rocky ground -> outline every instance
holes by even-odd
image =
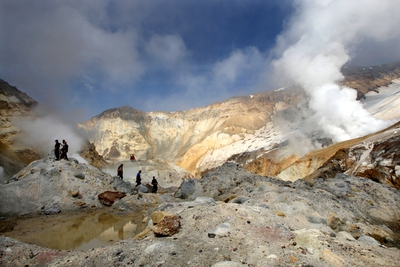
[[[50,156],[40,160],[34,161],[15,175],[7,183],[0,185],[0,193],[3,199],[0,204],[0,212],[1,216],[18,216],[44,212],[49,214],[64,211],[73,211],[88,207],[96,208],[101,206],[98,200],[98,194],[108,190],[113,190],[113,177],[88,164],[82,164],[72,158],[68,161],[64,160],[56,161]]]
[[[233,266],[397,266],[400,259],[400,252],[398,248],[400,243],[400,203],[399,192],[394,188],[366,179],[343,175],[338,175],[334,178],[309,181],[286,182],[250,173],[233,163],[227,163],[206,175],[200,180],[185,180],[175,193],[128,195],[108,208],[108,212],[120,213],[140,209],[146,210],[148,228],[134,238],[117,242],[111,245],[84,251],[55,250],[19,242],[4,236],[0,237],[0,266],[212,266],[216,267]]]

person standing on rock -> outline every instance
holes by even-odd
[[[60,146],[61,144],[57,141],[59,140],[55,140],[55,144],[54,149],[55,157],[57,161],[60,159]]]
[[[60,159],[64,159],[68,160],[67,154],[68,152],[68,145],[66,141],[64,139],[62,142],[63,144],[61,150],[61,154]]]
[[[151,182],[152,186],[152,193],[156,194],[158,189],[158,183],[154,175],[153,178]]]
[[[123,164],[120,164],[118,168],[117,169],[117,176],[119,176],[122,180],[123,178]]]
[[[142,172],[140,169],[136,176],[136,187],[141,184],[141,172]]]

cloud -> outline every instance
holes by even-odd
[[[257,48],[253,47],[249,47],[241,50],[237,49],[233,51],[229,57],[215,63],[213,68],[214,80],[216,84],[220,84],[221,86],[230,85],[236,83],[240,79],[249,79],[253,80],[257,78],[258,74],[262,72],[265,60]]]
[[[146,102],[146,106],[156,106],[161,110],[167,110],[171,111],[182,110],[209,105],[211,103],[225,100],[233,95],[247,94],[254,91],[258,84],[261,78],[260,76],[265,70],[266,63],[267,59],[254,47],[249,47],[244,49],[235,49],[228,57],[214,63],[206,70],[202,72],[198,72],[189,67],[186,69],[180,69],[175,75],[177,87],[175,91],[171,90],[168,95],[160,97],[154,97]],[[189,62],[185,62],[183,66],[190,66]]]
[[[184,62],[189,53],[186,48],[185,44],[181,36],[177,35],[178,34],[172,35],[165,35],[163,36],[156,34],[151,37],[149,42],[145,48],[150,57],[152,57],[158,62],[162,63],[165,67],[170,68],[174,67],[178,64]]]
[[[218,98],[207,97],[207,102],[200,98],[183,100],[187,103],[193,102],[193,106],[206,105],[245,90],[244,87],[253,84],[265,49],[273,44],[273,37],[280,28],[280,17],[272,23],[266,20],[277,14],[287,16],[289,1],[281,1],[277,3],[257,1],[253,2],[230,1],[228,5],[206,1],[132,1],[89,0],[85,1],[70,0],[50,1],[5,0],[0,2],[0,73],[3,79],[16,86],[42,104],[46,104],[65,113],[70,113],[73,108],[91,108],[90,113],[98,114],[106,109],[131,104],[135,108],[147,111],[152,110],[156,103],[145,105],[155,99],[165,100],[165,96],[184,96],[201,95],[205,90]],[[209,86],[201,89],[200,85]],[[201,84],[195,85],[196,80]]]
[[[85,8],[77,8],[75,2],[61,1],[56,2],[6,1],[2,6],[2,26],[0,32],[0,60],[7,69],[2,69],[11,83],[18,84],[18,87],[24,89],[28,88],[43,103],[59,102],[61,94],[68,89],[71,81],[87,76],[100,81],[96,84],[105,84],[104,88],[118,88],[118,86],[109,86],[129,83],[136,80],[146,70],[139,58],[137,50],[137,38],[134,30],[114,31],[100,27],[100,21],[93,22],[89,17]]]
[[[399,39],[400,30],[398,26],[400,22],[400,18],[396,14],[400,4],[398,1],[386,0],[381,1],[369,0],[363,1],[361,9],[359,2],[341,0],[335,1],[310,0],[306,1],[295,1],[296,5],[296,11],[287,25],[286,29],[277,39],[277,44],[275,51],[277,57],[282,57],[289,47],[293,48],[303,46],[302,50],[308,54],[319,54],[329,52],[325,47],[337,42],[346,49],[346,53],[354,60],[358,59],[358,54],[365,47],[375,47],[377,55],[384,53],[381,47],[390,44]],[[385,60],[380,62],[371,62],[368,64],[374,64],[385,63]],[[396,51],[395,55],[398,56],[400,52]]]
[[[7,0],[0,3],[0,71],[2,78],[26,92],[41,103],[69,112],[74,107],[91,107],[99,113],[107,108],[120,106],[130,103],[136,108],[143,110],[152,110],[154,106],[167,107],[174,100],[169,98],[179,96],[186,105],[192,101],[193,106],[206,105],[240,93],[251,93],[257,90],[273,89],[269,79],[267,54],[276,32],[280,30],[282,22],[291,11],[290,1],[279,1],[279,4],[259,1],[252,2],[234,1],[227,6],[205,1],[174,3],[162,1],[33,1]],[[399,19],[395,11],[398,6],[396,1],[365,1],[362,8],[354,1],[307,1],[293,1],[296,11],[292,19],[286,22],[286,29],[277,39],[277,44],[272,54],[276,58],[288,58],[288,62],[281,61],[281,65],[289,65],[291,60],[300,67],[305,66],[308,73],[325,80],[330,78],[333,69],[345,62],[372,62],[380,64],[382,59],[398,58],[400,53],[395,44],[400,41],[398,25]],[[336,53],[336,63],[330,66],[325,65],[324,58]],[[302,73],[285,74],[284,80],[295,79]],[[382,56],[375,49],[384,45],[386,54]],[[166,100],[165,104],[152,102],[153,99]],[[184,100],[182,96],[203,96]],[[310,57],[308,53],[313,53],[319,57]],[[334,79],[341,79],[338,72]],[[205,91],[210,95],[204,96]],[[309,61],[313,61],[309,68]]]
[[[357,60],[357,53],[371,41],[377,47],[376,54],[381,52],[377,45],[383,45],[399,39],[400,33],[399,25],[400,19],[395,13],[400,7],[400,2],[388,0],[382,1],[367,0],[362,2],[362,9],[358,2],[345,0],[329,1],[309,0],[309,1],[296,1],[296,13],[289,22],[286,29],[277,39],[277,44],[274,51],[276,58],[272,63],[277,77],[281,83],[298,85],[305,89],[310,97],[308,106],[314,114],[307,120],[313,120],[316,127],[315,131],[322,130],[326,136],[337,142],[365,135],[379,130],[393,123],[377,120],[365,111],[360,103],[356,99],[356,92],[349,88],[343,88],[338,83],[343,77],[339,69],[352,59]]]

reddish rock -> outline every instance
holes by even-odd
[[[177,233],[179,230],[181,226],[180,222],[177,216],[175,215],[171,215],[173,216],[166,216],[155,226],[153,230],[154,234],[158,237],[171,236]]]
[[[125,193],[109,191],[106,191],[98,195],[98,198],[101,204],[107,206],[112,206],[117,200],[121,199],[127,195]]]

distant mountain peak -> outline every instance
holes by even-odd
[[[38,105],[38,102],[30,97],[25,93],[24,93],[19,90],[14,86],[12,86],[4,80],[0,79],[0,101],[10,102],[15,103],[19,103],[24,105],[28,107],[32,107]]]

